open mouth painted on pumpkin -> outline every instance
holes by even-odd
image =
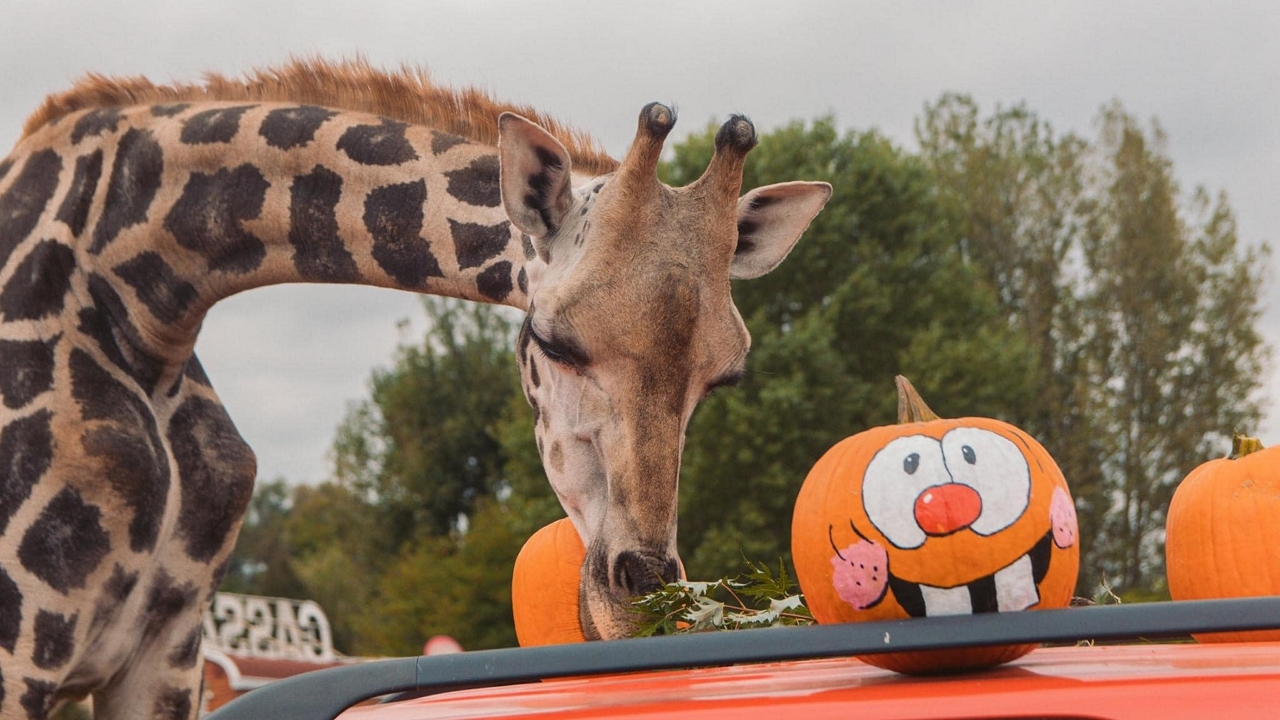
[[[1052,534],[1050,531],[1034,545],[1031,550],[1000,570],[965,584],[949,588],[943,588],[907,581],[889,573],[888,585],[899,605],[912,617],[932,617],[950,615],[1020,611],[1038,604],[1040,600],[1038,587],[1048,572],[1052,551]]]
[[[999,570],[966,583],[948,587],[935,586],[903,579],[892,573],[888,555],[882,546],[867,539],[850,521],[850,526],[860,541],[841,549],[837,545],[830,525],[828,535],[835,554],[831,561],[835,571],[833,582],[839,596],[858,610],[877,606],[890,591],[901,608],[911,617],[924,617],[1024,610],[1040,602],[1039,586],[1048,573],[1054,540],[1051,529],[1030,550]]]

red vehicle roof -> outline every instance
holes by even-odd
[[[887,720],[925,720],[991,718],[1077,718],[1191,720],[1225,717],[1233,720],[1280,718],[1280,643],[1185,644],[1042,648],[1011,664],[981,672],[950,676],[910,677],[875,668],[852,658],[803,661],[554,680],[528,684],[452,692],[394,703],[352,709],[340,716],[345,720],[423,720],[441,718],[682,718],[739,720],[747,710],[777,718]]]

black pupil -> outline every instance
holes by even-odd
[[[912,453],[905,458],[903,464],[904,470],[909,474],[913,474],[917,471],[920,457],[918,453]]]
[[[974,450],[971,446],[966,445],[962,447],[962,454],[965,461],[971,465],[976,463],[976,454]]]

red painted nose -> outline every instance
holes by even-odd
[[[948,483],[928,488],[917,497],[914,507],[915,519],[922,530],[930,536],[942,536],[951,534],[969,526],[977,519],[981,511],[981,499],[977,491],[967,485],[956,483]]]

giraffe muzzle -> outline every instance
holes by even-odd
[[[679,566],[677,560],[671,556],[644,554],[632,551],[623,551],[615,557],[610,575],[613,586],[624,592],[630,597],[640,596],[654,591],[666,584],[675,581],[679,576]]]

